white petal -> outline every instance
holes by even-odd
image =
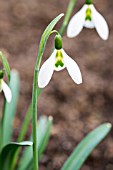
[[[90,7],[92,11],[92,18],[96,29],[98,33],[103,40],[107,40],[108,38],[109,33],[109,29],[106,21],[102,15],[97,11],[93,5],[90,5]]]
[[[67,68],[69,74],[75,83],[79,84],[82,83],[82,78],[80,70],[76,62],[66,54],[64,50],[62,50],[62,51],[64,58],[65,64]]]
[[[89,28],[91,29],[95,27],[93,21],[86,20],[84,24],[84,27]]]
[[[9,102],[10,102],[12,98],[12,94],[10,89],[6,83],[2,80],[2,87],[5,97],[8,103]]]
[[[54,50],[54,51],[50,57],[45,61],[41,68],[39,72],[38,79],[38,85],[40,88],[44,88],[49,82],[52,76],[54,70],[54,66],[55,58],[56,50]]]
[[[71,38],[78,35],[81,31],[83,28],[85,20],[86,10],[88,6],[86,5],[84,5],[81,10],[74,15],[71,19],[67,28],[67,36]]]

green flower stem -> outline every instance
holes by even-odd
[[[37,141],[37,106],[38,96],[37,98],[38,94],[39,88],[37,87],[38,77],[39,70],[42,57],[43,53],[44,52],[39,50],[38,56],[37,59],[35,68],[34,73],[33,85],[32,98],[32,128],[33,144],[33,163],[34,167],[33,168],[34,170],[38,170],[38,154],[37,150],[38,146]],[[40,49],[41,49],[40,45],[39,48]]]
[[[76,3],[77,0],[70,0],[67,10],[67,12],[66,12],[64,20],[59,32],[62,37],[64,33],[68,23],[71,15],[74,7]]]
[[[37,140],[37,106],[38,96],[37,98],[38,92],[38,86],[37,88],[38,80],[38,76],[40,65],[44,51],[46,45],[47,39],[48,39],[50,35],[52,30],[56,24],[64,14],[61,14],[59,15],[53,20],[51,22],[46,28],[41,38],[39,47],[38,56],[36,62],[36,64],[34,72],[33,86],[32,95],[32,125],[33,147],[33,166],[34,164],[33,170],[38,170],[38,156],[37,147],[38,149]]]
[[[37,81],[38,77],[38,71],[39,70],[35,69],[34,74],[33,88],[32,99],[32,127],[33,125],[32,129],[33,127],[33,133],[32,131],[33,137],[33,162],[34,168],[32,169],[37,170],[38,170],[38,159],[37,144],[37,133],[36,129],[37,125],[37,83],[38,79]]]

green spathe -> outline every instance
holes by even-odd
[[[86,4],[92,4],[92,0],[86,0]]]
[[[3,70],[0,70],[0,79],[2,79],[4,74]]]
[[[55,49],[59,50],[62,49],[62,38],[60,34],[57,34],[55,37]]]

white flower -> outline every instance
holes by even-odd
[[[97,31],[99,35],[103,40],[107,40],[108,38],[109,33],[109,29],[107,23],[101,14],[95,9],[94,5],[90,4],[90,5],[85,4],[80,11],[75,14],[70,21],[67,29],[67,33],[68,37],[72,38],[72,37],[76,36],[80,33],[83,28],[83,27],[90,28],[96,28]]]
[[[67,55],[63,49],[57,50],[55,49],[51,56],[48,58],[42,66],[39,72],[38,81],[38,85],[40,88],[44,88],[49,82],[51,78],[54,71],[55,69],[55,71],[59,71],[65,68],[66,67],[68,71],[69,74],[75,83],[76,82],[78,84],[82,83],[82,78],[80,70],[76,62],[71,58]]]
[[[10,102],[12,98],[12,94],[10,89],[6,83],[5,83],[3,79],[0,79],[0,92],[3,90],[5,97],[8,103],[9,102]]]

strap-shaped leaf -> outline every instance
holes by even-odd
[[[74,151],[65,163],[63,167],[62,166],[61,170],[79,170],[83,164],[86,159],[97,145],[98,145],[109,132],[111,128],[111,124],[110,123],[107,123],[103,124],[98,127],[88,134],[78,145],[75,149]]]
[[[5,146],[4,147],[2,150],[2,151],[0,155],[0,170],[11,170],[11,165],[13,157],[17,149],[22,146],[32,146],[33,143],[30,141],[25,141],[18,143],[14,142],[10,143]]]
[[[0,58],[4,67],[4,69],[5,69],[8,80],[10,81],[10,68],[7,60],[3,53],[0,51]]]
[[[9,85],[11,89],[12,93],[12,99],[10,103],[5,102],[3,117],[2,124],[2,137],[3,145],[5,145],[10,142],[11,142],[12,135],[13,129],[12,124],[13,126],[14,115],[15,115],[17,103],[19,94],[19,83],[20,83],[19,79],[19,75],[17,71],[16,70],[12,70],[11,73],[11,79]]]
[[[52,125],[52,119],[50,116],[47,120],[47,117],[43,116],[39,119],[38,128],[37,126],[37,131],[38,145],[37,152],[39,152],[39,159],[40,159],[42,154],[45,149],[48,142],[49,136],[50,136],[50,132]],[[33,159],[32,148],[26,148],[24,152],[19,165],[18,170],[33,170]]]

